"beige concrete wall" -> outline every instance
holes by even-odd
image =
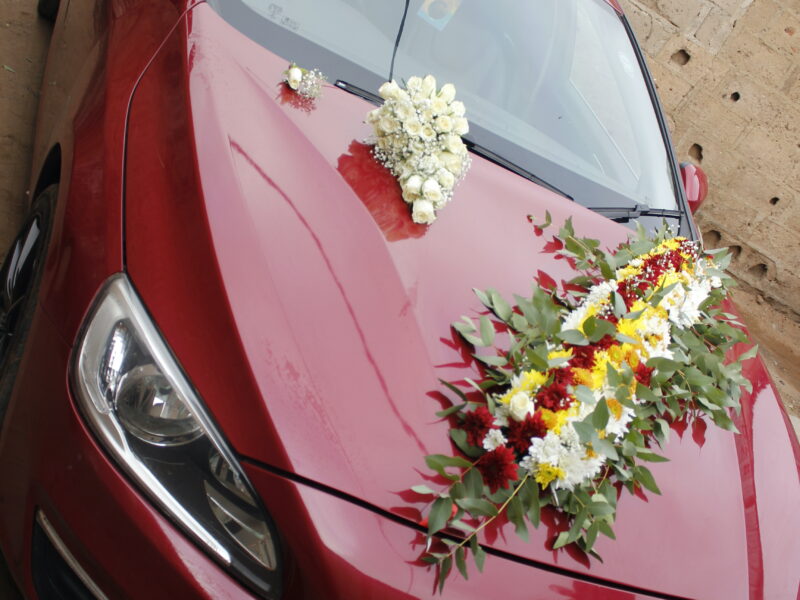
[[[730,270],[742,281],[796,313],[800,313],[800,0],[621,0],[645,53],[669,119],[678,160],[699,163],[710,177],[710,195],[695,217],[708,246],[733,246],[737,256]]]

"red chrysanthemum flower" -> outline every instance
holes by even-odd
[[[547,432],[547,428],[542,418],[541,411],[537,411],[532,415],[527,415],[523,421],[519,421],[510,420],[508,428],[507,437],[509,445],[516,451],[521,454],[527,453],[531,443],[531,438],[536,437],[543,438]]]
[[[465,413],[460,427],[467,433],[467,440],[469,444],[480,447],[486,434],[493,427],[494,418],[485,406],[481,405],[476,410]]]
[[[565,344],[565,349],[572,349],[572,357],[569,361],[570,367],[575,368],[591,369],[594,363],[594,356],[597,348],[592,344],[581,346]]]
[[[553,383],[565,386],[574,384],[574,377],[571,367],[562,367],[552,371],[553,377]]]
[[[518,467],[515,461],[515,456],[513,451],[505,446],[498,446],[496,449],[483,455],[476,464],[483,477],[484,482],[489,486],[491,493],[495,493],[500,488],[509,488],[510,482],[518,480]]]
[[[573,398],[568,394],[566,384],[555,382],[547,386],[541,387],[536,396],[536,404],[550,410],[556,411],[566,409],[572,402]]]
[[[647,367],[644,362],[640,362],[637,366],[634,371],[634,375],[637,381],[643,385],[649,387],[651,382],[651,378],[654,368]]]

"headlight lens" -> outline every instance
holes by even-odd
[[[79,406],[103,445],[120,465],[171,518],[250,588],[269,599],[280,595],[280,576],[277,532],[234,456],[159,334],[125,276],[119,274],[110,279],[101,291],[85,324],[74,354],[72,378]]]

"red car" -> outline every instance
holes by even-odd
[[[44,81],[31,182],[31,213],[2,268],[0,363],[0,547],[20,588],[28,598],[413,598],[434,596],[435,574],[418,560],[425,547],[418,509],[406,491],[424,477],[424,455],[451,452],[446,422],[434,418],[439,380],[455,380],[473,372],[449,323],[478,306],[473,287],[524,293],[539,268],[556,278],[569,275],[531,233],[527,215],[573,218],[577,231],[616,244],[636,222],[652,228],[664,218],[685,236],[699,238],[688,208],[706,195],[701,171],[677,165],[654,87],[628,23],[615,2],[598,0],[381,0],[60,0]],[[555,527],[541,526],[526,544],[507,526],[481,540],[489,554],[483,575],[448,580],[444,598],[715,599],[800,599],[800,448],[761,361],[748,362],[753,392],[744,396],[737,436],[719,429],[672,437],[665,450],[671,461],[653,466],[663,496],[621,496],[615,539],[597,542],[603,562],[549,546]],[[394,178],[371,157],[365,120],[380,82],[428,73],[455,84],[469,111],[472,168],[437,222],[429,227],[412,223]],[[303,102],[279,84],[290,61],[323,71],[330,83],[317,101]]]

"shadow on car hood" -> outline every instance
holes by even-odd
[[[528,293],[539,268],[558,280],[571,276],[564,263],[541,251],[548,237],[535,237],[526,217],[550,211],[557,225],[571,215],[578,233],[592,235],[612,247],[630,231],[479,157],[431,228],[412,224],[393,178],[373,160],[363,142],[371,133],[362,120],[372,105],[330,85],[314,106],[300,105],[278,85],[289,60],[275,56],[232,29],[202,4],[167,42],[137,88],[131,111],[126,170],[126,257],[131,278],[175,354],[237,452],[263,465],[310,480],[376,507],[414,520],[419,512],[405,490],[425,480],[424,455],[451,452],[446,423],[433,416],[442,407],[440,381],[477,375],[469,357],[450,329],[450,322],[482,309],[471,288],[495,288],[507,296]],[[756,394],[747,398],[742,438],[710,427],[703,437],[675,434],[665,450],[672,461],[651,466],[664,495],[621,496],[614,541],[603,539],[596,544],[604,563],[565,551],[548,551],[557,524],[543,524],[526,544],[504,525],[488,533],[484,543],[524,559],[675,596],[699,598],[754,598],[794,586],[780,556],[798,557],[797,543],[779,537],[786,524],[797,525],[797,469],[773,388],[759,362],[750,363]]]

